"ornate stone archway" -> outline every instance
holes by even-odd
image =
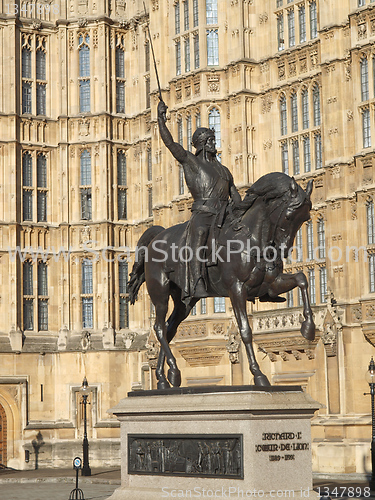
[[[0,403],[0,465],[6,466],[7,462],[7,423],[6,414],[4,409],[2,405]]]

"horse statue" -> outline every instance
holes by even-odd
[[[283,261],[292,247],[295,235],[304,222],[310,219],[312,180],[304,191],[294,179],[283,173],[271,173],[263,176],[249,188],[242,203],[244,209],[234,217],[227,216],[217,238],[219,245],[215,249],[217,257],[215,264],[206,266],[207,297],[229,297],[231,302],[242,340],[245,346],[250,368],[256,386],[270,386],[269,380],[261,371],[254,352],[252,334],[247,315],[246,302],[256,300],[275,302],[286,301],[280,296],[298,286],[302,294],[304,320],[301,326],[301,335],[311,341],[315,336],[315,327],[308,294],[308,282],[302,271],[295,274],[283,273]],[[139,288],[145,282],[156,313],[154,329],[161,346],[156,372],[158,390],[181,386],[181,374],[169,346],[180,324],[202,296],[189,297],[187,301],[182,299],[182,288],[178,272],[185,262],[177,262],[171,251],[182,244],[187,222],[166,229],[160,226],[152,226],[143,233],[137,245],[139,251],[129,279],[129,300],[132,305],[137,299]],[[174,309],[166,322],[166,317],[170,295],[174,303]],[[164,371],[165,357],[169,368],[167,376]]]

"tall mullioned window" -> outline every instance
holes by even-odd
[[[127,298],[128,294],[127,284],[128,280],[128,264],[126,261],[120,260],[118,264],[119,278],[119,325],[120,329],[127,328],[129,327],[129,317],[128,302]]]
[[[373,200],[368,200],[366,204],[366,209],[367,231],[367,244],[371,245],[375,243],[375,222],[374,209],[374,205]]]
[[[85,149],[81,154],[80,161],[80,185],[81,207],[81,219],[86,220],[92,220],[92,198],[91,175],[91,155],[89,151]]]
[[[149,72],[150,70],[150,44],[148,40],[146,40],[145,45],[145,72]]]
[[[296,255],[296,260],[297,262],[301,262],[303,259],[302,239],[302,228],[301,228],[297,231],[295,239]]]
[[[281,154],[282,168],[282,172],[288,175],[289,175],[289,166],[288,149],[288,145],[286,141],[282,143],[281,148]]]
[[[22,114],[32,114],[32,53],[31,51],[32,47],[31,37],[23,34],[22,41],[22,103]]]
[[[192,152],[192,119],[191,115],[188,115],[186,120],[187,134],[187,147],[188,151]]]
[[[216,146],[220,148],[221,146],[221,119],[219,110],[216,108],[212,108],[209,113],[208,119],[209,127],[215,131],[215,136]]]
[[[320,276],[320,302],[322,303],[326,303],[327,301],[327,296],[328,292],[327,287],[327,270],[325,266],[320,268],[319,272]]]
[[[43,222],[47,221],[47,161],[46,156],[40,154],[37,158],[37,218],[38,222]]]
[[[48,331],[48,265],[44,262],[38,262],[38,331]]]
[[[371,147],[371,129],[370,116],[370,112],[369,108],[366,108],[362,110],[362,121],[363,143],[363,148],[366,148]]]
[[[189,0],[184,0],[184,31],[185,31],[189,30],[190,21],[189,16]]]
[[[304,165],[304,171],[306,172],[310,172],[311,170],[311,158],[310,141],[310,137],[306,135],[303,139],[303,149],[304,159],[303,157]]]
[[[199,35],[200,34],[196,33],[193,38],[194,50],[194,69],[198,69],[200,65],[200,60],[199,41]]]
[[[81,298],[82,310],[82,328],[93,328],[93,264],[91,260],[85,259],[82,262],[81,270],[82,276]]]
[[[371,293],[375,292],[375,254],[370,254],[368,258],[369,262],[369,281],[370,287],[369,285],[370,291]]]
[[[45,38],[40,38],[39,36],[38,41],[39,45],[36,51],[36,106],[37,110],[36,111],[38,115],[46,115],[46,54],[46,43]]]
[[[212,66],[219,65],[219,45],[218,32],[217,28],[212,30],[207,30],[206,34],[207,42],[207,62],[208,66]]]
[[[321,124],[321,120],[320,99],[320,90],[318,85],[313,86],[313,108],[314,126],[318,126]]]
[[[317,12],[317,8],[316,1],[312,1],[310,4],[310,35],[311,39],[317,38],[318,34]]]
[[[148,173],[147,180],[151,181],[153,176],[152,175],[152,154],[151,147],[148,147],[147,152],[147,171]]]
[[[361,101],[365,101],[369,99],[369,83],[368,66],[368,62],[367,58],[362,58],[360,62],[360,66],[361,88]]]
[[[309,128],[309,98],[308,91],[309,90],[305,89],[302,92],[301,101],[302,99],[302,125],[303,129],[305,129]]]
[[[277,17],[277,33],[278,45],[278,49],[279,51],[284,50],[285,46],[284,37],[284,19],[283,14],[279,14]]]
[[[26,152],[22,158],[22,174],[23,196],[23,221],[33,221],[33,180],[32,157],[30,153]]]
[[[153,194],[152,187],[149,187],[148,190],[148,217],[152,217],[153,215]]]
[[[311,220],[306,223],[307,247],[307,260],[309,260],[309,261],[314,259],[314,248],[313,229],[313,225]]]
[[[286,97],[283,95],[280,99],[280,121],[281,135],[286,135],[287,133],[287,110]]]
[[[294,306],[293,290],[292,292],[292,290],[288,292],[287,293],[287,307],[289,307],[289,308]]]
[[[25,261],[23,264],[23,329],[29,331],[34,330],[34,303],[33,270],[33,265],[31,261]]]
[[[297,132],[298,130],[298,113],[297,94],[293,93],[291,97],[291,108],[292,128],[292,132]]]
[[[308,269],[308,278],[309,288],[310,301],[313,306],[316,302],[316,294],[315,275],[315,269]]]
[[[315,150],[315,169],[319,169],[323,167],[322,153],[322,147],[321,136],[320,134],[316,134],[314,138]]]
[[[190,38],[186,38],[184,42],[185,54],[185,72],[189,72],[191,70],[190,61]],[[186,4],[188,0],[186,0],[185,2]]]
[[[177,76],[181,74],[181,44],[180,40],[178,40],[175,45],[175,56],[176,70],[176,74]]]
[[[79,52],[79,108],[80,112],[90,112],[90,99],[91,95],[90,88],[90,49],[89,45],[90,41],[89,35],[79,35],[79,44],[78,48]]]
[[[288,21],[288,31],[289,47],[295,46],[295,19],[294,10],[290,10],[287,17]]]
[[[298,12],[299,18],[299,39],[300,43],[302,43],[306,41],[306,13],[305,6],[301,5]]]
[[[319,251],[318,252],[319,259],[324,259],[326,256],[325,232],[325,222],[323,218],[320,218],[317,223],[318,246]]]
[[[41,35],[34,36],[30,34],[23,33],[21,43],[21,66],[22,88],[21,105],[23,114],[31,114],[35,111],[37,115],[46,115],[46,87],[47,83],[46,76],[46,37]],[[35,108],[33,108],[33,102],[36,102]]]
[[[174,7],[175,13],[174,11],[175,17],[175,34],[179,34],[180,32],[180,4],[181,3],[177,2]]]
[[[127,170],[126,157],[124,152],[120,151],[117,154],[117,174],[118,196],[118,220],[127,219]]]
[[[294,139],[292,143],[293,161],[293,171],[294,175],[298,175],[300,172],[300,162],[299,147],[299,143],[297,138],[295,141]]]
[[[217,24],[218,22],[218,1],[216,0],[206,0],[206,24]]]
[[[116,36],[116,48],[115,52],[116,58],[116,113],[125,113],[125,64],[124,41],[123,36]],[[147,65],[147,58],[146,60],[146,67]]]
[[[197,27],[199,23],[199,0],[193,0],[193,27]]]

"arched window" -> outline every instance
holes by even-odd
[[[314,126],[319,126],[321,122],[320,100],[320,90],[318,85],[313,86],[313,100],[314,120]]]
[[[209,128],[213,129],[215,132],[215,137],[216,145],[217,147],[221,147],[221,119],[219,110],[216,108],[212,108],[210,112],[209,113]]]
[[[287,109],[286,98],[284,94],[280,99],[280,119],[281,135],[286,135],[287,133]]]

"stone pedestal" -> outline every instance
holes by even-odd
[[[281,498],[285,497],[302,499],[316,496],[312,489],[312,469],[310,420],[320,405],[298,387],[281,387],[259,388],[252,386],[237,387],[183,388],[160,392],[156,391],[146,391],[122,400],[116,407],[110,410],[121,421],[121,435],[122,485],[109,499],[114,500],[157,500],[165,498]]]

